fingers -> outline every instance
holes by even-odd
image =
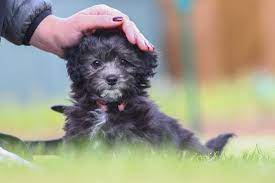
[[[125,20],[128,19],[129,19],[129,17],[121,12],[121,11],[118,10],[110,7],[104,4],[99,4],[101,5],[96,5],[86,9],[81,12],[83,12],[87,14],[94,15],[111,15],[115,17],[116,16],[122,16]]]
[[[127,38],[132,44],[136,44],[141,50],[146,51],[154,51],[154,47],[144,36],[139,30],[135,24],[135,23],[130,20],[129,17],[118,10],[115,9],[103,4],[99,5],[96,5],[86,9],[80,12],[88,16],[109,16],[108,20],[105,20],[105,22],[100,23],[100,19],[96,20],[97,21],[96,23],[97,27],[95,28],[112,28],[120,26],[124,32]],[[123,21],[119,22],[115,22],[115,23],[111,21],[111,17],[122,17]],[[90,26],[92,20],[91,19],[89,23],[88,19],[85,27],[89,26],[87,27],[94,29],[94,28]],[[106,18],[102,18],[101,20]]]
[[[140,33],[141,34],[139,34],[136,36],[137,42],[138,47],[143,50],[146,51],[154,51],[154,49],[146,38]]]
[[[155,48],[154,47],[145,37],[138,29],[136,25],[133,22],[133,27],[135,32],[136,32],[137,43],[139,47],[140,48],[145,51],[154,51]]]
[[[113,28],[121,26],[123,23],[123,18],[121,17],[115,17],[108,15],[92,15],[80,14],[75,22],[77,23],[80,30],[80,31],[84,33],[88,31],[89,30],[91,30],[103,28]]]
[[[125,21],[122,26],[122,30],[123,30],[129,42],[133,44],[136,44],[136,34],[133,29],[130,21]]]
[[[136,44],[141,50],[146,51],[154,51],[155,48],[154,47],[144,36],[138,29],[135,24],[135,23],[129,20],[125,20],[122,26],[122,28],[125,33],[127,38],[132,44]]]

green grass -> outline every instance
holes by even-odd
[[[142,149],[122,149],[115,152],[107,152],[103,150],[98,150],[77,156],[73,156],[64,152],[64,156],[36,156],[34,162],[39,168],[35,170],[31,170],[6,163],[0,163],[0,182],[17,183],[64,183],[86,183],[101,182],[105,183],[116,182],[120,183],[124,182],[131,183],[156,182],[160,183],[191,182],[198,183],[202,182],[207,183],[241,183],[245,182],[256,183],[273,183],[275,179],[275,137],[237,137],[229,145],[220,159],[210,159],[193,156],[194,157],[186,157],[169,150],[158,152]],[[275,111],[275,100],[269,100],[261,99],[254,91],[251,85],[245,80],[232,83],[230,81],[202,88],[200,94],[202,114],[204,118],[215,119],[230,118],[234,117],[239,118],[244,115],[248,115],[252,118],[262,112]],[[53,112],[49,109],[52,104],[58,103],[58,100],[33,102],[27,105],[20,105],[15,102],[0,103],[0,127],[1,131],[18,135],[27,139],[48,138],[61,135],[64,118],[59,114]],[[163,111],[180,119],[186,119],[187,116],[185,99],[186,95],[183,89],[170,89],[165,91],[159,90],[157,87],[152,90],[152,97]]]
[[[14,165],[0,164],[0,172],[1,182],[17,183],[30,183],[34,182],[45,183],[51,182],[56,183],[66,182],[71,183],[79,182],[83,183],[98,182],[107,183],[111,182],[118,183],[127,182],[135,183],[146,182],[150,183],[154,182],[163,183],[172,182],[217,183],[241,183],[245,182],[256,183],[273,183],[275,178],[275,146],[264,146],[266,147],[254,146],[253,148],[245,149],[240,146],[236,138],[227,148],[225,153],[219,158],[214,159],[195,156],[187,156],[169,150],[161,151],[154,151],[146,149],[134,149],[122,148],[112,152],[108,151],[97,150],[85,153],[80,156],[69,154],[58,157],[36,157],[34,161],[39,168],[35,170],[31,170],[27,168],[19,167]],[[234,151],[237,149],[243,152]]]
[[[23,106],[15,103],[3,104],[0,105],[0,126],[1,132],[7,132],[12,134],[16,134],[23,137],[28,139],[35,138],[41,138],[41,133],[44,138],[55,136],[62,133],[62,128],[64,124],[64,117],[61,115],[51,111],[50,106],[51,108],[50,102],[33,102],[35,103],[28,104]]]

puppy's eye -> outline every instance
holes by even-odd
[[[132,66],[132,64],[128,61],[125,59],[120,59],[120,64],[127,67],[130,66]]]
[[[98,60],[94,60],[96,61],[93,61],[91,65],[92,65],[93,68],[97,69],[103,65],[102,61]]]

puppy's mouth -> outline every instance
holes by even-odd
[[[101,99],[97,99],[99,100],[96,100],[96,103],[98,107],[99,108],[105,112],[121,112],[125,111],[125,109],[127,105],[128,104],[124,101],[118,102],[107,102]]]

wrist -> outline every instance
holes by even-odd
[[[30,41],[30,45],[31,45],[45,51],[53,53],[59,56],[62,56],[63,54],[63,50],[62,50],[59,42],[60,38],[58,27],[62,24],[62,19],[57,17],[53,15],[49,15],[40,22],[33,34]]]
[[[43,11],[39,14],[34,17],[31,21],[31,23],[28,28],[26,32],[25,33],[24,38],[22,42],[24,43],[22,44],[28,45],[30,44],[30,40],[34,33],[37,28],[44,19],[50,15],[51,15],[51,10],[47,10]]]

